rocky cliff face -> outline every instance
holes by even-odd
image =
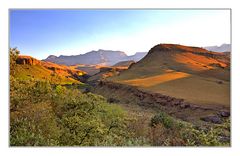
[[[17,64],[27,65],[25,64],[30,65],[40,65],[41,63],[42,62],[32,57],[28,56],[20,56],[17,58],[17,62],[16,60]]]

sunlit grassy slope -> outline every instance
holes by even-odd
[[[146,90],[184,99],[187,101],[198,104],[211,105],[221,105],[229,107],[230,103],[230,79],[229,60],[224,58],[220,53],[218,54],[212,53],[200,48],[193,48],[184,46],[180,47],[172,45],[165,47],[165,45],[157,45],[159,46],[150,50],[146,57],[134,65],[129,69],[120,73],[120,75],[108,78],[108,80],[115,81],[126,84],[133,85]]]
[[[18,55],[17,63],[15,67],[15,77],[21,80],[28,80],[30,79],[48,81],[52,83],[59,84],[70,84],[74,83],[81,84],[81,82],[77,79],[86,73],[80,70],[73,69],[67,66],[55,64],[56,63],[47,62],[38,60],[29,56],[20,55],[19,57]]]
[[[51,70],[47,69],[44,67],[40,65],[17,65],[16,73],[16,77],[20,79],[21,80],[27,80],[31,79],[40,80],[46,80],[51,82],[52,83],[69,84],[76,83],[80,83],[80,82],[70,77],[67,77],[63,74],[54,74]]]

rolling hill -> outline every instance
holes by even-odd
[[[183,99],[188,102],[208,106],[219,106],[230,107],[230,57],[221,52],[211,52],[205,49],[196,47],[192,47],[174,44],[160,44],[153,47],[143,59],[136,63],[130,66],[128,70],[123,71],[119,74],[117,76],[109,77],[108,80],[109,81],[135,86],[143,90],[159,93],[170,96]]]

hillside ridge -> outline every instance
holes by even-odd
[[[209,51],[203,48],[190,46],[186,46],[178,44],[159,44],[150,49],[149,53],[153,52],[154,51],[168,51],[183,52],[207,52]]]
[[[186,101],[202,105],[222,105],[229,106],[230,102],[229,88],[230,80],[230,57],[223,53],[211,52],[203,48],[179,45],[180,44],[158,44],[149,50],[148,54],[140,61],[131,65],[128,70],[122,71],[119,75],[107,78],[107,80],[119,83],[135,86],[142,89],[175,97],[185,99]]]
[[[51,62],[47,62],[38,60],[30,56],[23,55],[19,55],[16,61],[17,66],[16,67],[16,72],[19,78],[24,80],[34,78],[40,80],[48,80],[52,82],[53,83],[58,83],[62,82],[63,83],[77,83],[84,82],[87,74],[86,72],[63,65],[59,65]]]

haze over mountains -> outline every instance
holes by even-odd
[[[46,61],[51,62],[59,64],[70,65],[82,64],[93,65],[105,65],[110,66],[115,64],[121,61],[127,61],[132,60],[136,62],[143,58],[147,53],[148,52],[137,52],[136,54],[129,56],[124,52],[120,51],[105,50],[99,49],[98,51],[94,51],[88,52],[84,54],[68,56],[60,55],[59,57],[52,55],[43,60]]]
[[[223,44],[220,46],[211,46],[203,47],[206,49],[210,51],[219,52],[230,52],[231,50],[231,45],[229,44]]]
[[[124,61],[134,61],[136,62],[142,59],[148,53],[146,52],[137,52],[133,55],[128,56],[125,52],[121,51],[106,50],[100,49],[96,51],[95,50],[88,52],[84,54],[74,55],[69,56],[63,55],[61,55],[58,57],[54,55],[50,55],[45,59],[43,60],[46,61],[64,65],[75,65],[79,64],[92,65],[100,65],[111,66],[119,62]],[[211,46],[203,47],[206,49],[210,51],[216,52],[230,52],[231,50],[231,45],[229,44],[223,44],[220,46]],[[226,56],[230,54],[226,53]]]

